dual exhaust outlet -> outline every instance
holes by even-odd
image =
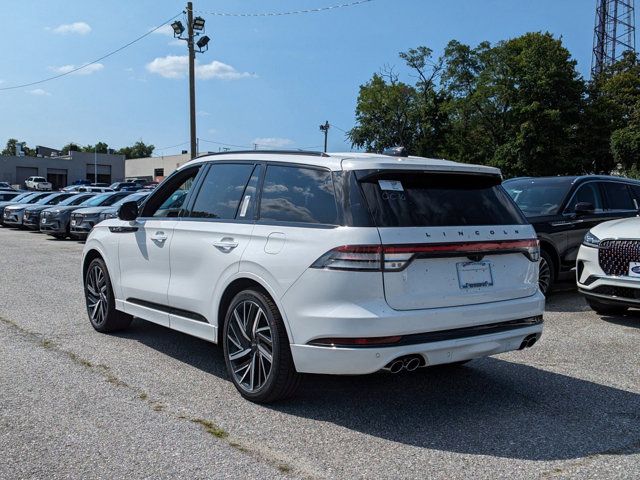
[[[424,360],[421,356],[417,355],[410,355],[398,358],[392,361],[382,369],[393,374],[399,373],[404,370],[409,371],[409,372],[414,371],[425,364]]]
[[[393,374],[396,374],[405,371],[412,372],[426,364],[422,356],[418,355],[407,355],[396,359],[387,364],[383,369]],[[523,340],[519,348],[519,350],[532,347],[536,343],[540,336],[539,334],[530,334]]]

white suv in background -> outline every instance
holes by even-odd
[[[585,236],[578,254],[576,268],[578,289],[585,297],[590,307],[599,314],[611,315],[624,313],[629,307],[640,308],[640,218],[634,217],[602,223],[591,229]]]
[[[370,154],[325,154],[250,151],[204,156],[181,166],[150,195],[140,212],[135,201],[122,204],[118,218],[97,223],[86,243],[82,263],[87,309],[93,327],[103,333],[127,327],[134,316],[223,345],[225,362],[233,382],[243,396],[257,402],[270,402],[293,393],[301,373],[332,374],[367,374],[383,369],[393,372],[446,363],[454,363],[531,346],[541,336],[544,299],[538,288],[539,245],[534,231],[501,186],[500,172],[494,168],[431,159]]]
[[[52,184],[43,177],[37,176],[31,176],[24,181],[26,189],[30,190],[47,191],[52,191]]]

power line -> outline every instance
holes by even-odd
[[[196,13],[225,17],[269,17],[293,15],[300,14],[315,13],[347,7],[352,7],[372,2],[373,0],[359,0],[357,1],[329,6],[310,9],[281,12],[248,13],[235,13],[213,12],[199,11]]]
[[[125,49],[146,37],[159,29],[184,13],[182,11],[156,27],[148,31],[144,34],[124,45],[88,63],[84,64],[69,71],[62,73],[37,81],[8,87],[1,87],[0,91],[18,89],[40,84],[57,79],[76,72],[99,62]]]
[[[161,151],[177,147],[185,145],[191,143],[188,141],[178,144],[161,148],[157,148],[158,151]]]
[[[252,148],[246,145],[238,145],[215,141],[199,138],[199,141],[223,146],[235,147],[238,148],[249,149]]]

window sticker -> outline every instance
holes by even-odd
[[[245,217],[246,215],[249,204],[250,203],[251,195],[246,195],[244,198],[239,217]]]
[[[378,182],[381,189],[381,190],[394,191],[404,191],[403,187],[401,182],[396,180],[379,180]]]

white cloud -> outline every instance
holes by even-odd
[[[265,137],[263,138],[255,138],[252,142],[252,144],[256,144],[260,147],[281,148],[290,145],[294,143],[292,139],[273,137]]]
[[[43,89],[39,88],[35,89],[27,91],[29,94],[37,96],[51,96],[51,93],[48,92]]]
[[[92,31],[90,25],[85,22],[76,22],[68,24],[62,24],[56,27],[47,29],[54,33],[66,35],[67,34],[73,34],[86,35]]]
[[[146,69],[151,73],[157,74],[165,78],[179,79],[184,77],[187,73],[188,67],[188,56],[168,55],[164,57],[158,57],[146,65]],[[196,78],[201,79],[212,79],[233,80],[255,76],[248,72],[239,72],[234,67],[215,60],[206,64],[196,64]]]
[[[96,63],[87,66],[76,72],[73,74],[82,75],[89,75],[95,73],[104,69],[104,65],[100,63]],[[69,64],[58,67],[50,67],[50,69],[56,73],[62,74],[70,72],[79,67],[73,64]]]
[[[174,36],[174,31],[170,24],[166,24],[155,30],[154,31],[153,33],[158,34],[170,36]],[[148,30],[152,30],[151,28]]]

